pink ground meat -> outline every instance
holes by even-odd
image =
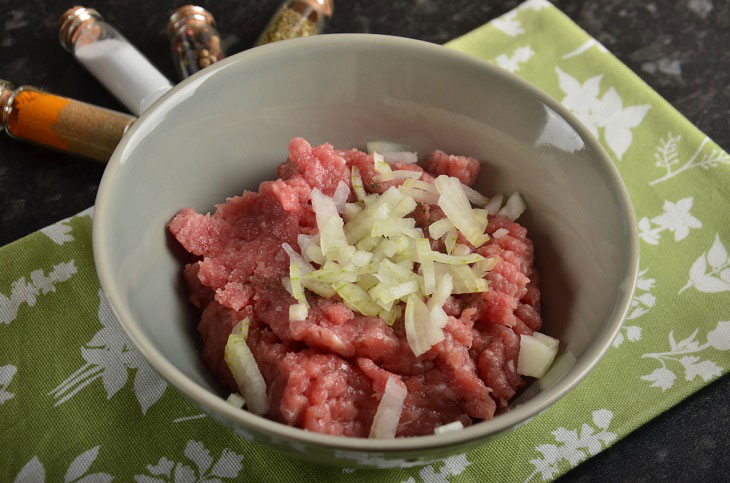
[[[297,137],[290,142],[288,160],[277,168],[278,180],[261,183],[258,193],[248,192],[217,206],[214,214],[201,215],[188,208],[180,211],[169,224],[169,230],[194,259],[182,271],[191,303],[203,312],[198,327],[203,343],[203,361],[232,393],[239,391],[222,355],[229,334],[239,321],[249,316],[251,324],[247,341],[266,382],[270,409],[267,417],[289,425],[327,434],[366,437],[388,378],[393,376],[408,389],[396,436],[412,436],[432,433],[435,427],[458,420],[467,426],[503,411],[525,381],[516,372],[520,334],[531,334],[541,327],[539,279],[533,265],[533,246],[524,227],[504,217],[490,216],[487,233],[503,228],[509,233],[482,246],[476,252],[500,259],[488,276],[489,292],[450,296],[443,308],[449,316],[444,339],[420,357],[414,356],[407,341],[401,319],[391,327],[378,317],[367,317],[352,311],[337,296],[328,299],[307,293],[311,308],[305,321],[289,322],[288,306],[296,302],[282,286],[281,279],[288,276],[289,258],[280,246],[285,242],[297,248],[297,235],[317,233],[310,192],[316,187],[331,196],[340,180],[350,185],[350,167],[359,167],[367,191],[380,193],[401,181],[375,182],[372,156],[357,150],[337,150],[328,144],[312,147],[306,140]],[[394,168],[420,171],[422,180],[430,182],[441,173],[456,177],[471,187],[481,167],[477,159],[435,151],[422,165],[398,165]],[[412,216],[422,229],[445,215],[438,207],[420,204]],[[443,249],[441,241],[432,241],[432,249]]]

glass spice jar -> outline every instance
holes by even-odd
[[[127,129],[136,118],[129,115],[53,94],[28,86],[15,87],[9,82],[0,79],[0,130],[5,130],[11,137],[27,141],[68,153],[102,161],[107,161]]]
[[[211,13],[201,7],[193,5],[187,5],[177,9],[170,17],[167,27],[167,33],[170,40],[173,59],[176,69],[181,80],[212,64],[225,57],[220,41],[220,36],[215,26],[215,20]]]
[[[152,65],[146,57],[130,43],[94,9],[77,6],[66,11],[61,17],[59,23],[59,39],[62,46],[74,55],[81,64],[87,69],[134,114],[139,115],[173,86],[170,81]]]
[[[333,0],[285,0],[271,19],[255,44],[259,45],[299,37],[304,37],[319,34],[324,26],[325,20],[333,15]]]

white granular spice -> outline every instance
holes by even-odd
[[[79,46],[75,50],[76,57],[113,94],[134,114],[139,115],[156,100],[172,87],[170,81],[155,68],[138,50],[126,41],[115,39],[107,39]]]

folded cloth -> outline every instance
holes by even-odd
[[[730,226],[725,222],[730,202],[730,158],[596,41],[545,0],[532,0],[447,45],[493,62],[531,82],[559,100],[589,127],[616,163],[633,198],[641,235],[641,273],[627,321],[607,355],[578,387],[531,422],[484,444],[478,449],[424,467],[360,470],[323,467],[290,458],[247,441],[205,416],[157,376],[135,350],[112,315],[97,282],[91,248],[91,210],[51,226],[0,249],[0,448],[0,481],[59,481],[133,481],[390,481],[394,482],[479,481],[549,481],[600,451],[730,369],[730,320],[730,257]]]

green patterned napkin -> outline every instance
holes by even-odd
[[[247,442],[200,413],[156,375],[131,346],[112,315],[98,285],[91,250],[91,210],[61,222],[0,249],[0,481],[135,481],[139,482],[246,481],[385,481],[390,482],[549,481],[595,454],[730,369],[730,229],[726,216],[730,199],[730,158],[599,44],[545,0],[532,0],[448,45],[497,64],[537,85],[573,111],[603,144],[621,172],[633,198],[641,235],[641,273],[627,322],[605,358],[575,390],[531,422],[475,450],[422,468],[369,471],[321,467],[295,460]]]

